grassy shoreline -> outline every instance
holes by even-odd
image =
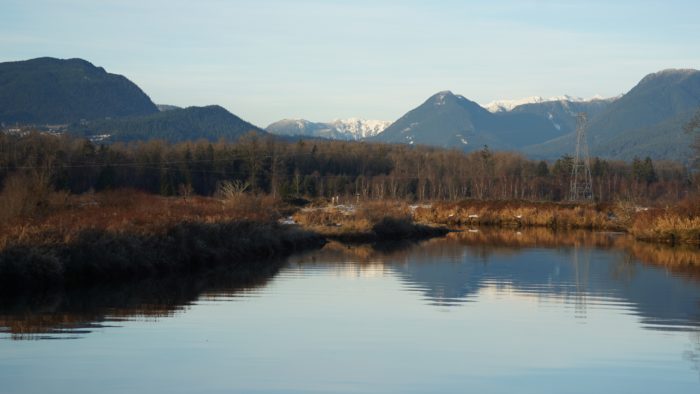
[[[201,272],[221,266],[225,266],[245,276],[256,270],[265,269],[264,265],[273,260],[301,250],[323,246],[325,240],[317,234],[278,224],[247,221],[233,221],[217,223],[182,222],[161,233],[144,235],[110,232],[102,230],[86,230],[77,235],[76,239],[66,244],[44,243],[13,245],[0,252],[0,289],[9,293],[34,289],[69,287],[78,287],[88,284],[125,282],[137,279]]]
[[[416,224],[406,217],[397,218],[388,213],[376,217],[366,229],[355,228],[351,231],[334,234],[311,226],[283,224],[279,222],[284,213],[294,212],[294,208],[265,196],[240,195],[229,199],[201,198],[167,198],[130,191],[121,191],[87,196],[72,196],[65,205],[41,217],[19,218],[2,224],[0,228],[0,295],[57,288],[74,288],[203,272],[211,269],[225,267],[245,277],[267,268],[267,264],[298,251],[320,247],[330,239],[341,239],[348,242],[374,242],[399,239],[418,239],[446,234],[447,230]]]
[[[545,227],[555,229],[584,229],[628,232],[639,240],[700,245],[700,204],[690,201],[665,209],[640,209],[634,206],[612,205],[543,203],[520,201],[482,201],[440,202],[418,206],[396,201],[367,202],[355,205],[334,205],[322,200],[307,208],[294,207],[267,196],[238,195],[227,199],[197,197],[189,198],[166,198],[128,190],[90,195],[68,196],[59,208],[54,207],[42,216],[14,219],[0,224],[0,294],[47,288],[71,288],[201,272],[219,267],[227,267],[245,276],[264,268],[265,262],[287,256],[297,251],[318,247],[331,240],[349,243],[377,243],[383,241],[409,241],[441,236],[461,226],[518,227]],[[279,223],[285,217],[295,225]]]
[[[700,199],[685,199],[672,207],[643,207],[630,204],[563,203],[518,201],[482,201],[440,202],[415,208],[414,217],[418,222],[454,227],[465,226],[484,226],[504,228],[535,227],[544,227],[552,229],[578,229],[625,232],[642,241],[676,244],[700,245]]]

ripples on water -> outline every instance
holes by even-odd
[[[700,387],[700,273],[691,267],[700,254],[695,250],[636,243],[621,235],[583,232],[558,234],[542,230],[515,232],[464,232],[414,245],[348,246],[332,243],[318,251],[295,256],[265,272],[242,279],[228,272],[147,282],[118,287],[4,300],[0,307],[0,380],[13,392],[71,391],[79,382],[85,391],[205,392],[209,391],[272,392],[561,392],[696,392]],[[119,381],[108,378],[115,372],[129,377]],[[43,339],[73,339],[69,341],[47,341]]]

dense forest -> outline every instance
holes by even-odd
[[[232,114],[222,107],[215,105],[203,107],[178,108],[147,115],[110,119],[94,120],[70,125],[71,134],[78,136],[87,137],[98,135],[109,135],[108,140],[112,142],[117,141],[126,142],[159,139],[171,142],[182,142],[199,138],[215,141],[222,139],[233,141],[249,132],[254,131],[264,135],[264,131]]]
[[[491,151],[487,146],[473,153],[417,146],[337,141],[311,141],[283,142],[272,137],[248,134],[235,143],[202,141],[171,144],[160,141],[138,142],[127,144],[97,145],[83,139],[34,133],[23,136],[0,134],[0,181],[5,186],[24,182],[36,190],[64,190],[75,193],[123,188],[131,188],[163,195],[214,195],[223,183],[251,193],[270,194],[276,197],[323,197],[340,196],[365,199],[403,199],[413,201],[475,199],[518,199],[559,201],[567,198],[573,160],[570,156],[563,156],[554,162],[532,161],[516,153]],[[592,158],[591,165],[594,193],[597,201],[631,200],[643,202],[672,202],[698,191],[699,176],[673,162],[653,162],[648,158],[637,158],[631,163]]]

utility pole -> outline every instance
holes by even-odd
[[[576,146],[572,169],[570,189],[570,201],[594,200],[592,184],[592,179],[590,167],[590,162],[589,151],[586,136],[587,118],[586,113],[580,113],[577,115]]]

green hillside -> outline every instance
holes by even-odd
[[[148,115],[159,111],[147,95],[136,85],[123,76],[107,73],[102,67],[97,67],[82,59],[71,59],[65,60],[46,57],[23,61],[0,63],[0,122],[7,124],[65,124],[85,119],[89,120],[128,116]]]

